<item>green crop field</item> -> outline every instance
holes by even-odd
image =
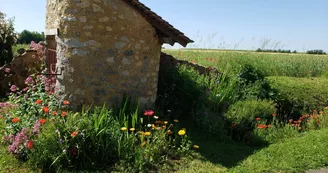
[[[222,71],[228,66],[228,65],[232,67],[233,72],[238,72],[243,64],[248,64],[253,66],[259,70],[264,73],[265,76],[278,76],[301,77],[316,77],[321,76],[328,72],[328,55],[315,55],[303,54],[299,53],[297,54],[275,53],[263,53],[247,51],[235,51],[201,50],[173,50],[165,49],[164,52],[172,55],[177,58],[185,60],[192,61],[205,66],[209,66],[217,68]]]

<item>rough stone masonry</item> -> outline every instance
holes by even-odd
[[[53,39],[56,44],[48,43],[50,45],[56,45],[57,57],[57,83],[56,85],[57,91],[63,98],[70,100],[74,107],[78,107],[84,104],[88,104],[101,105],[105,103],[110,104],[116,103],[121,100],[123,93],[139,98],[140,105],[151,106],[154,104],[156,97],[159,65],[162,42],[155,29],[139,12],[122,0],[47,0],[46,34]],[[55,37],[47,33],[56,29]]]

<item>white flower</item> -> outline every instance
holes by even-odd
[[[156,119],[160,118],[158,116],[154,116],[155,120]]]
[[[147,127],[152,127],[152,125],[150,124],[148,124]]]
[[[171,111],[172,110],[168,110],[166,111],[170,113]]]

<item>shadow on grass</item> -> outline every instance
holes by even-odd
[[[239,142],[233,140],[228,136],[222,136],[223,132],[219,134],[221,139],[212,136],[206,132],[206,127],[201,130],[195,126],[195,122],[191,113],[203,105],[198,103],[206,102],[208,90],[204,85],[200,85],[202,77],[197,71],[188,69],[180,70],[173,58],[169,59],[165,57],[161,57],[161,64],[159,73],[158,92],[157,109],[166,111],[170,110],[171,113],[165,117],[171,120],[175,119],[179,119],[181,123],[180,128],[186,128],[189,136],[190,136],[193,143],[198,145],[201,147],[198,151],[204,160],[212,162],[214,164],[219,164],[225,167],[230,168],[235,166],[257,150],[267,146],[262,140],[256,140],[256,145],[249,145]],[[222,124],[231,124],[231,122],[223,122]],[[224,128],[222,125],[217,131]],[[226,138],[223,141],[222,138]]]

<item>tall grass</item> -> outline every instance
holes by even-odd
[[[232,68],[231,72],[238,73],[242,65],[247,64],[251,65],[258,69],[266,76],[279,76],[302,77],[316,77],[321,76],[328,71],[328,56],[324,55],[293,54],[266,53],[262,53],[245,51],[228,51],[206,50],[170,50],[166,49],[164,52],[172,55],[177,58],[186,60],[191,61],[196,61],[196,63],[207,66],[211,66],[217,68],[221,71],[229,64],[231,64]]]

